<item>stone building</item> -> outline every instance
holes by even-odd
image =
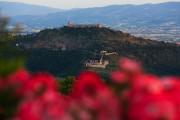
[[[69,21],[66,27],[75,28],[93,28],[93,27],[97,28],[101,28],[104,27],[100,24],[75,24]]]

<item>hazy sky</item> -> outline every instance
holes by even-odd
[[[60,8],[64,9],[75,8],[80,8],[89,7],[102,6],[114,4],[137,4],[152,3],[156,3],[172,1],[176,1],[180,2],[180,0],[0,0],[1,1],[18,2],[28,3],[33,4],[44,5],[52,7]]]

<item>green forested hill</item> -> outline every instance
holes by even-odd
[[[146,39],[134,37],[129,34],[103,27],[102,28],[92,27],[74,28],[66,27],[55,29],[50,29],[44,30],[36,34],[26,36],[22,36],[18,37],[14,45],[17,44],[27,52],[29,56],[27,64],[28,69],[35,71],[48,71],[57,75],[62,76],[70,75],[74,75],[85,69],[84,62],[89,59],[99,56],[100,51],[104,50],[110,52],[116,52],[119,54],[118,56],[114,55],[106,57],[112,63],[105,69],[93,69],[100,72],[105,75],[110,71],[114,70],[119,57],[124,57],[124,56],[140,60],[145,66],[147,71],[153,72],[157,74],[164,74],[162,75],[171,74],[180,74],[180,48],[178,45],[167,43],[154,41]]]

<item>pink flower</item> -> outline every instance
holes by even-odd
[[[18,112],[14,119],[15,120],[43,120],[43,116],[41,116],[41,108],[42,110],[41,106],[41,102],[38,100],[34,100],[30,101],[25,101],[20,104]]]
[[[40,74],[33,75],[32,78],[31,78],[26,86],[26,88],[24,90],[25,94],[28,95],[40,95],[46,91],[47,90],[53,90],[57,91],[58,87],[58,84],[54,77],[48,74],[44,73],[38,73]]]
[[[83,72],[77,79],[74,86],[72,96],[73,98],[79,106],[83,107],[84,111],[85,110],[95,111],[92,113],[96,113],[97,114],[96,117],[101,120],[101,119],[103,120],[103,118],[110,119],[115,119],[113,120],[119,119],[120,113],[120,107],[116,97],[113,93],[105,84],[101,78],[96,73],[92,72]]]
[[[23,69],[21,69],[17,70],[15,73],[11,74],[8,78],[9,80],[9,84],[13,85],[16,84],[23,83],[29,80],[31,76],[29,72]]]
[[[163,90],[163,85],[159,78],[157,76],[153,75],[146,74],[142,74],[142,75],[135,76],[132,81],[131,86],[132,84],[132,88],[131,88],[134,93],[136,92],[139,93],[143,93],[148,94],[146,93],[155,94],[161,94]]]
[[[122,58],[119,63],[121,69],[128,72],[133,73],[139,73],[143,71],[140,63],[137,61],[126,58]]]
[[[59,120],[61,118],[66,117],[66,113],[68,106],[68,104],[63,96],[58,93],[58,92],[50,90],[46,90],[43,95],[39,97],[31,99],[28,99],[23,102],[19,107],[19,110],[15,118],[15,120]]]
[[[127,82],[128,78],[128,76],[125,72],[121,71],[114,71],[116,72],[112,72],[111,75],[112,80],[117,83],[120,84]]]
[[[27,71],[23,69],[20,69],[18,70],[14,73],[9,76],[8,75],[7,83],[7,87],[11,87],[9,88],[13,89],[17,96],[22,96],[24,94],[24,90],[26,86],[26,85],[29,81],[29,80],[31,77],[30,73]]]
[[[176,115],[176,108],[173,102],[167,99],[166,96],[162,95],[144,95],[137,99],[138,96],[133,96],[135,97],[131,98],[130,103],[129,113],[130,119],[135,120],[133,119],[144,120],[157,120],[162,119],[171,120],[175,120],[177,116]]]
[[[75,97],[79,97],[83,95],[92,96],[92,97],[96,96],[98,91],[102,91],[101,90],[106,88],[106,87],[103,81],[100,77],[99,75],[94,72],[93,72],[87,71],[89,72],[85,72],[81,73],[77,79],[74,84],[72,96]]]

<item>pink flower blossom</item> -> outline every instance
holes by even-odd
[[[174,77],[174,76],[162,78],[152,74],[148,74],[143,71],[141,64],[136,61],[131,60],[124,57],[120,62],[120,69],[114,72],[112,72],[111,77],[113,81],[109,84],[98,75],[97,73],[88,71],[86,72],[82,72],[76,79],[73,84],[72,91],[69,95],[64,95],[60,92],[58,88],[59,86],[57,81],[54,76],[44,73],[33,74],[23,69],[21,69],[14,73],[6,77],[0,77],[0,117],[6,117],[9,113],[9,109],[6,108],[11,105],[11,103],[7,104],[5,103],[7,98],[7,102],[15,100],[16,104],[13,105],[11,109],[14,110],[15,108],[15,113],[11,114],[14,116],[7,116],[7,119],[18,120],[88,120],[125,120],[123,119],[132,120],[180,120],[180,77]]]
[[[119,62],[120,68],[125,71],[132,73],[138,73],[143,71],[140,63],[137,61],[126,58],[122,58]]]
[[[38,95],[38,94],[40,95],[45,92],[45,91],[51,89],[49,90],[53,90],[57,91],[58,87],[58,84],[54,77],[48,74],[44,73],[38,73],[40,74],[33,75],[26,86],[26,88],[24,90],[25,94],[28,95]]]
[[[120,84],[124,83],[128,81],[128,76],[125,72],[119,71],[114,71],[116,72],[112,72],[111,75],[112,80],[117,83]]]

